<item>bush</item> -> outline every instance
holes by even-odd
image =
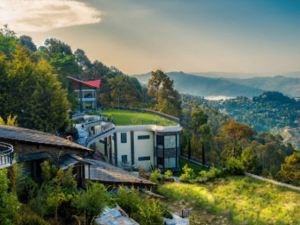
[[[208,181],[208,180],[212,180],[216,178],[221,177],[223,174],[223,170],[219,168],[211,167],[209,171],[204,171],[206,170],[200,171],[199,176],[197,179],[197,181],[202,183]]]
[[[161,171],[159,169],[155,169],[151,174],[149,179],[151,179],[149,180],[155,183],[159,183],[159,180],[161,175]]]
[[[118,205],[123,209],[124,209],[129,216],[132,216],[133,213],[138,211],[138,206],[140,203],[140,199],[138,191],[133,188],[131,189],[120,187],[117,194],[116,199],[115,199]]]
[[[17,224],[18,225],[50,225],[49,223],[42,218],[37,215],[33,214],[25,214],[21,216]]]
[[[147,199],[143,204],[142,201],[140,205],[139,206],[139,210],[133,216],[134,219],[141,225],[162,225],[163,223],[163,218],[164,210],[162,205],[158,200],[152,199]]]
[[[19,177],[17,182],[16,185],[16,190],[18,198],[21,202],[28,202],[28,201],[36,196],[38,188],[38,184],[30,177]]]
[[[191,168],[189,168],[187,164],[182,168],[183,172],[180,177],[180,180],[184,182],[188,182],[193,179],[195,178],[194,170]]]
[[[83,191],[79,194],[73,199],[73,206],[81,213],[86,215],[88,221],[98,214],[109,204],[110,198],[110,197],[104,185],[97,183],[90,183],[88,186],[86,191]]]
[[[16,217],[20,206],[20,203],[18,202],[16,194],[12,192],[9,192],[9,188],[10,182],[7,176],[7,170],[5,169],[0,169],[0,225],[3,225],[12,224]]]
[[[243,175],[244,173],[244,168],[243,164],[239,159],[232,157],[230,157],[226,162],[226,172],[231,175]]]
[[[163,224],[163,215],[169,215],[167,210],[165,206],[161,204],[158,200],[147,198],[142,198],[138,191],[134,188],[130,189],[122,187],[119,189],[115,199],[117,204],[132,218],[142,225],[159,225]]]
[[[300,153],[295,153],[291,155],[287,157],[286,156],[284,163],[282,163],[281,168],[281,169],[278,174],[279,177],[281,181],[286,182],[291,184],[300,186]]]
[[[170,178],[174,175],[173,174],[171,170],[166,170],[164,174],[164,179],[168,179],[166,180],[170,179],[172,179]]]

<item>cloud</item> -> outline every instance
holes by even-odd
[[[92,24],[99,23],[101,20],[101,12],[95,8],[87,5],[86,3],[74,0],[0,0],[0,25],[8,24],[9,28],[15,31],[19,31],[38,32],[51,30],[57,28],[68,27],[77,25]]]

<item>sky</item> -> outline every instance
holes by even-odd
[[[87,0],[83,1],[71,0],[0,0],[0,24],[7,24],[20,35],[25,34],[31,36],[37,45],[42,45],[45,39],[49,37],[55,37],[71,45],[73,50],[80,48],[84,50],[91,60],[97,59],[110,66],[114,66],[128,74],[137,74],[144,73],[157,69],[161,69],[165,71],[206,72],[216,72],[260,75],[273,74],[279,74],[300,71],[300,0],[136,0]]]

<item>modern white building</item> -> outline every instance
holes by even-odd
[[[146,170],[150,170],[154,168],[158,168],[162,170],[168,170],[166,169],[177,170],[179,167],[180,145],[180,133],[182,128],[179,124],[170,126],[150,125],[139,125],[117,126],[111,123],[101,120],[101,122],[96,123],[88,122],[76,125],[80,130],[84,129],[89,134],[89,138],[82,139],[87,147],[92,147],[104,157],[106,161],[114,165],[127,169],[137,169],[142,167]],[[99,120],[99,117],[95,117],[95,121]],[[82,130],[80,133],[84,133]]]

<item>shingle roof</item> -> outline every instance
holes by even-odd
[[[61,147],[65,147],[78,150],[91,151],[90,149],[75,143],[63,138],[56,136],[52,134],[39,131],[35,130],[18,127],[8,126],[4,125],[0,125],[0,139],[19,141],[32,143],[48,145]]]
[[[85,178],[88,179],[105,183],[115,184],[134,185],[134,184],[139,185],[153,186],[155,184],[148,180],[135,176],[128,172],[122,169],[105,162],[98,160],[84,159],[87,161],[91,164],[90,167],[90,172],[89,174],[87,170],[86,172],[86,176],[90,176]]]

